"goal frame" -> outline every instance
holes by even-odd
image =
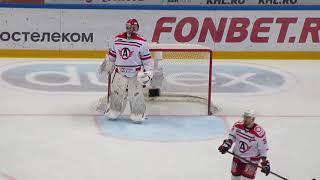
[[[150,52],[155,52],[159,51],[166,52],[173,51],[180,52],[184,52],[188,51],[189,52],[204,52],[209,53],[209,57],[208,62],[209,60],[208,77],[209,75],[208,82],[208,88],[207,101],[208,99],[207,108],[207,115],[213,115],[213,113],[211,110],[212,92],[212,80],[213,60],[213,50],[207,47],[202,47],[202,45],[199,49],[199,47],[197,48],[191,49],[193,48],[184,48],[186,49],[178,48],[150,48]],[[192,44],[189,45],[192,46]],[[173,45],[172,43],[171,45]]]

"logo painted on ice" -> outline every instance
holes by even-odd
[[[100,63],[78,62],[59,62],[32,62],[12,64],[0,68],[2,82],[9,86],[22,89],[45,92],[84,92],[91,93],[104,92],[106,89],[106,78],[97,77],[97,70]],[[290,87],[294,82],[294,78],[288,74],[276,69],[264,66],[244,63],[233,63],[229,62],[225,63],[219,62],[214,63],[213,77],[213,93],[242,94],[262,94],[275,92]],[[208,80],[207,65],[201,64],[181,64],[179,63],[164,67],[165,79],[163,83],[163,89],[170,92],[184,92],[188,94],[197,93],[206,93],[208,86]]]

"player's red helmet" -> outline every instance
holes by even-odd
[[[139,24],[137,20],[133,18],[129,19],[126,23],[126,29],[127,33],[136,33],[139,29]]]

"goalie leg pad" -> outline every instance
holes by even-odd
[[[130,118],[132,121],[133,122],[139,124],[141,124],[145,119],[145,115],[143,114],[132,114],[131,112]]]
[[[130,117],[132,121],[137,122],[137,123],[142,122],[145,118],[146,106],[144,97],[143,93],[143,89],[142,85],[138,82],[136,78],[130,78],[128,84],[128,97],[130,105],[131,113]]]
[[[112,81],[111,88],[111,92],[110,99],[107,111],[106,112],[107,117],[111,119],[115,119],[118,118],[125,109],[127,103],[128,89],[127,91],[128,82],[128,78],[125,77],[118,73],[117,72],[114,76],[114,78]]]
[[[109,120],[114,120],[118,119],[118,117],[122,114],[120,113],[122,112],[111,109],[108,109],[106,112],[106,115]]]

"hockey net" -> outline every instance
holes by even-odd
[[[213,79],[213,54],[211,49],[204,46],[193,44],[149,44],[152,57],[154,61],[154,77],[150,85],[144,88],[144,91],[147,102],[147,109],[152,106],[153,112],[166,111],[175,111],[171,109],[180,109],[180,111],[198,111],[195,105],[189,105],[190,108],[183,108],[190,104],[201,104],[201,114],[211,115],[219,111],[219,107],[213,103],[212,93]],[[98,105],[101,110],[105,108],[108,100],[108,96],[100,98]],[[190,113],[194,115],[198,113]],[[173,105],[169,105],[170,102]]]

